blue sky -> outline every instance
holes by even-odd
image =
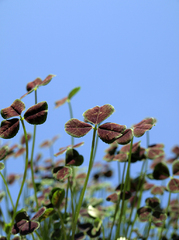
[[[69,112],[66,104],[59,108],[54,110],[54,102],[64,97],[75,87],[81,86],[81,91],[71,100],[75,119],[83,120],[82,113],[88,109],[97,105],[101,106],[108,103],[114,106],[116,111],[107,121],[123,124],[129,127],[147,117],[153,117],[157,118],[157,124],[150,132],[150,143],[165,143],[166,158],[172,156],[171,151],[172,146],[179,144],[178,136],[179,132],[179,117],[178,110],[179,96],[178,92],[179,86],[179,30],[178,26],[179,20],[179,1],[155,0],[146,1],[142,0],[111,0],[88,0],[65,1],[60,0],[46,1],[0,0],[0,46],[1,94],[0,109],[7,107],[16,99],[21,97],[26,91],[26,84],[38,77],[45,78],[49,73],[57,76],[46,86],[38,89],[38,102],[46,100],[49,107],[47,122],[37,128],[37,137],[35,153],[39,152],[39,144],[46,139],[51,139],[55,134],[60,134],[61,138],[55,143],[54,152],[58,152],[58,148],[70,145],[70,136],[65,133],[64,126],[69,119]],[[85,159],[84,167],[88,165],[92,135],[92,132],[75,142],[85,141],[85,145],[78,150],[84,155]],[[23,161],[20,167],[19,159],[9,159],[8,173],[23,171]],[[108,145],[100,141],[95,161],[101,160]],[[34,97],[32,93],[23,99],[27,109],[34,104]],[[17,136],[11,140],[11,144],[19,141],[22,134],[22,127]],[[142,140],[141,146],[146,147],[146,136],[139,139],[134,138],[134,142]],[[33,131],[33,126],[26,124],[28,133]],[[44,150],[44,158],[49,154]],[[8,141],[2,139],[1,144]],[[116,165],[112,165],[114,170]],[[138,170],[134,167],[134,172]]]

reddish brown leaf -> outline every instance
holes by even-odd
[[[0,133],[0,137],[5,139],[9,139],[14,137],[17,133],[19,129],[19,119],[17,118],[13,118],[15,119],[5,120],[1,122]]]
[[[83,115],[86,121],[96,125],[100,123],[110,116],[114,111],[114,107],[112,105],[108,104],[106,104],[101,107],[97,106],[88,110],[83,113]]]
[[[93,127],[89,124],[78,120],[78,119],[73,118],[69,120],[65,125],[65,131],[70,135],[74,137],[78,137],[78,138],[83,136],[87,134],[92,128]]]
[[[125,125],[121,125],[114,123],[107,123],[100,125],[98,128],[97,133],[98,131],[98,136],[99,136],[101,140],[107,143],[111,143],[115,141],[116,139],[122,135],[126,128],[126,126]]]
[[[13,104],[9,107],[5,108],[1,110],[1,114],[4,119],[7,119],[12,117],[21,115],[22,111],[25,109],[25,105],[21,100],[17,99],[12,103]]]

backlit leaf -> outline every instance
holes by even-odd
[[[172,180],[171,178],[167,185],[168,192],[169,191],[173,193],[179,193],[179,179],[177,179],[173,178]]]
[[[147,207],[142,207],[138,209],[137,212],[138,216],[140,220],[140,221],[144,222],[148,221],[149,218],[151,214],[152,210],[151,208]]]
[[[82,87],[77,87],[73,89],[68,95],[68,99],[71,100],[71,99],[75,94],[76,96],[76,94],[81,88]]]
[[[28,92],[34,88],[34,87],[38,86],[42,83],[42,79],[41,78],[37,78],[33,81],[28,83],[26,87],[26,89]]]
[[[4,163],[0,162],[0,171],[4,169],[5,167]]]
[[[45,220],[47,218],[55,213],[55,212],[54,208],[47,208],[43,214],[44,215],[40,216],[39,220],[40,222]]]
[[[172,169],[173,175],[179,175],[179,160],[175,160],[172,165]]]
[[[65,196],[65,190],[60,188],[53,188],[51,191],[50,196],[49,194],[49,198],[54,207],[59,208],[61,203],[63,200]]]
[[[69,120],[65,125],[65,131],[70,135],[74,137],[78,137],[78,138],[83,136],[87,134],[92,128],[93,127],[89,124],[78,120],[78,119],[73,118]]]
[[[17,118],[13,118],[15,119],[5,120],[1,122],[0,133],[0,137],[5,139],[9,139],[14,137],[17,133],[19,129],[19,119]]]
[[[162,180],[167,179],[170,175],[169,170],[166,164],[162,162],[161,162],[157,164],[154,169],[153,174],[154,179],[158,180]]]
[[[41,82],[39,86],[44,86],[48,84],[52,79],[52,78],[56,76],[56,75],[51,74],[49,75]]]
[[[123,132],[122,136],[121,136],[118,138],[117,138],[116,142],[119,144],[123,145],[128,144],[131,140],[133,136],[133,130],[131,129],[127,129]]]
[[[24,118],[28,123],[37,125],[38,124],[42,124],[46,121],[48,109],[48,106],[46,101],[45,101],[38,103],[31,107],[25,112],[24,117]]]
[[[137,124],[136,124],[132,127],[134,127],[134,136],[137,137],[142,137],[140,136],[144,135],[145,132],[149,130],[155,125],[156,121],[156,119],[154,118],[147,118],[143,120]]]
[[[61,106],[66,102],[68,98],[67,97],[63,97],[65,98],[59,100],[55,102],[55,108],[57,108]]]
[[[126,127],[125,125],[121,125],[114,123],[107,123],[100,125],[98,128],[97,133],[98,131],[98,137],[99,135],[100,139],[106,143],[111,143],[117,139],[118,137],[122,136],[123,132],[125,131]]]
[[[22,235],[26,235],[31,233],[38,229],[40,225],[40,223],[35,221],[29,221],[25,223],[20,229],[20,234]]]
[[[42,207],[42,209],[41,207],[33,217],[31,220],[36,220],[40,218],[44,213],[46,211],[46,207]]]
[[[72,169],[70,167],[66,167],[60,166],[62,167],[58,167],[54,168],[53,173],[55,178],[60,181],[63,181],[72,175]]]
[[[25,105],[20,99],[16,99],[12,104],[10,107],[5,108],[1,110],[1,116],[5,119],[6,119],[17,116],[21,115],[22,111],[25,109]]]
[[[74,149],[68,149],[66,153],[66,165],[70,165],[79,166],[82,164],[84,160],[83,156],[78,153],[79,152]]]
[[[114,111],[114,107],[112,105],[108,104],[106,104],[101,107],[97,106],[88,110],[83,113],[83,117],[84,117],[86,121],[96,125],[97,124],[101,123],[103,121],[111,115]]]

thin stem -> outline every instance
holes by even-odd
[[[25,168],[22,182],[19,192],[16,202],[13,215],[10,228],[9,229],[8,238],[7,236],[8,240],[10,240],[11,230],[14,223],[15,218],[18,205],[20,197],[22,193],[23,188],[26,178],[27,171],[28,167],[28,141],[26,129],[24,123],[24,122],[21,116],[20,115],[20,120],[22,124],[24,132],[25,141],[26,147],[26,155]]]
[[[36,230],[35,232],[36,234],[40,240],[42,240],[38,232]]]
[[[130,150],[128,160],[128,166],[127,170],[126,177],[125,181],[124,186],[122,197],[122,205],[120,214],[118,226],[117,227],[115,239],[117,239],[119,235],[120,228],[123,214],[125,198],[125,192],[127,188],[127,186],[130,180],[130,175],[129,177],[130,172],[130,168],[131,158],[132,153],[133,137],[131,140],[130,146]]]
[[[33,138],[32,148],[31,153],[31,161],[30,159],[31,169],[32,183],[33,183],[34,193],[36,205],[36,210],[38,210],[38,202],[37,195],[37,191],[34,178],[33,162],[34,149],[35,145],[36,131],[36,125],[34,125]],[[37,102],[37,90],[35,90],[35,105]]]
[[[88,181],[89,177],[93,164],[93,157],[94,151],[95,139],[97,127],[97,125],[95,125],[93,132],[93,136],[91,150],[89,163],[88,170],[84,185],[80,195],[79,202],[75,211],[75,217],[72,230],[72,240],[74,239],[75,232],[78,218],[81,207],[83,200],[84,196]]]
[[[168,213],[168,209],[170,204],[171,196],[171,192],[169,192],[169,195],[168,202],[166,210],[166,215]],[[159,240],[163,239],[162,238],[162,234],[164,229],[165,221],[164,222],[162,226],[161,232],[160,233]]]
[[[72,102],[68,99],[67,101],[68,103],[70,114],[70,118],[73,118],[73,113],[71,103]],[[71,144],[73,147],[74,143],[74,138],[75,137],[71,136]]]
[[[63,220],[60,210],[58,210],[58,212],[60,219],[63,232],[64,238],[64,240],[67,240],[66,231]]]
[[[14,212],[14,206],[11,196],[7,183],[2,173],[0,171],[0,174],[2,178],[6,188],[8,195],[10,199],[13,210]]]

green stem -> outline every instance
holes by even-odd
[[[83,200],[84,196],[88,181],[89,177],[93,164],[93,158],[94,154],[93,156],[94,151],[95,139],[97,127],[97,125],[95,125],[93,132],[93,136],[91,149],[89,165],[87,174],[83,188],[80,195],[79,202],[75,211],[75,218],[73,223],[72,234],[72,240],[74,239],[75,232],[78,218],[81,207]]]
[[[68,103],[70,114],[70,118],[73,118],[73,113],[71,103],[72,102],[68,99],[67,101]],[[73,147],[74,143],[74,138],[75,137],[71,136],[71,144]]]
[[[67,240],[66,231],[63,220],[60,210],[58,210],[58,212],[60,219],[63,233],[64,237],[64,240]]]
[[[14,212],[14,206],[11,196],[7,183],[2,173],[0,171],[0,174],[2,178],[6,188],[8,195],[10,199],[13,210]]]
[[[36,234],[40,240],[41,240],[41,238],[38,232],[36,230],[35,232]]]
[[[34,193],[36,205],[36,210],[38,210],[38,202],[37,195],[37,191],[34,178],[33,162],[34,149],[35,145],[36,131],[36,125],[34,125],[33,138],[32,148],[31,153],[31,161],[30,159],[31,169],[32,183],[33,183]],[[37,92],[35,89],[35,105],[37,102]]]
[[[128,166],[127,170],[126,177],[124,185],[123,193],[122,198],[122,205],[120,214],[118,226],[117,227],[115,239],[117,239],[119,235],[120,228],[123,214],[125,198],[125,193],[127,188],[128,188],[127,184],[128,185],[130,181],[130,175],[129,177],[130,172],[130,168],[131,158],[132,153],[133,137],[131,140],[130,146],[130,150],[128,160]]]
[[[171,192],[169,192],[168,205],[167,203],[166,214],[167,214],[170,203],[171,197]],[[159,240],[163,239],[162,238],[162,234],[164,229],[165,221],[164,222],[162,226],[161,232],[160,233]]]
[[[8,238],[7,236],[8,240],[10,240],[10,238],[12,227],[14,223],[15,218],[18,205],[20,197],[22,193],[23,188],[26,178],[27,171],[28,167],[28,142],[27,133],[25,127],[24,122],[21,116],[20,115],[20,120],[22,124],[24,132],[25,141],[26,147],[26,155],[25,168],[22,182],[19,192],[16,202],[13,215],[10,228],[9,229]]]

